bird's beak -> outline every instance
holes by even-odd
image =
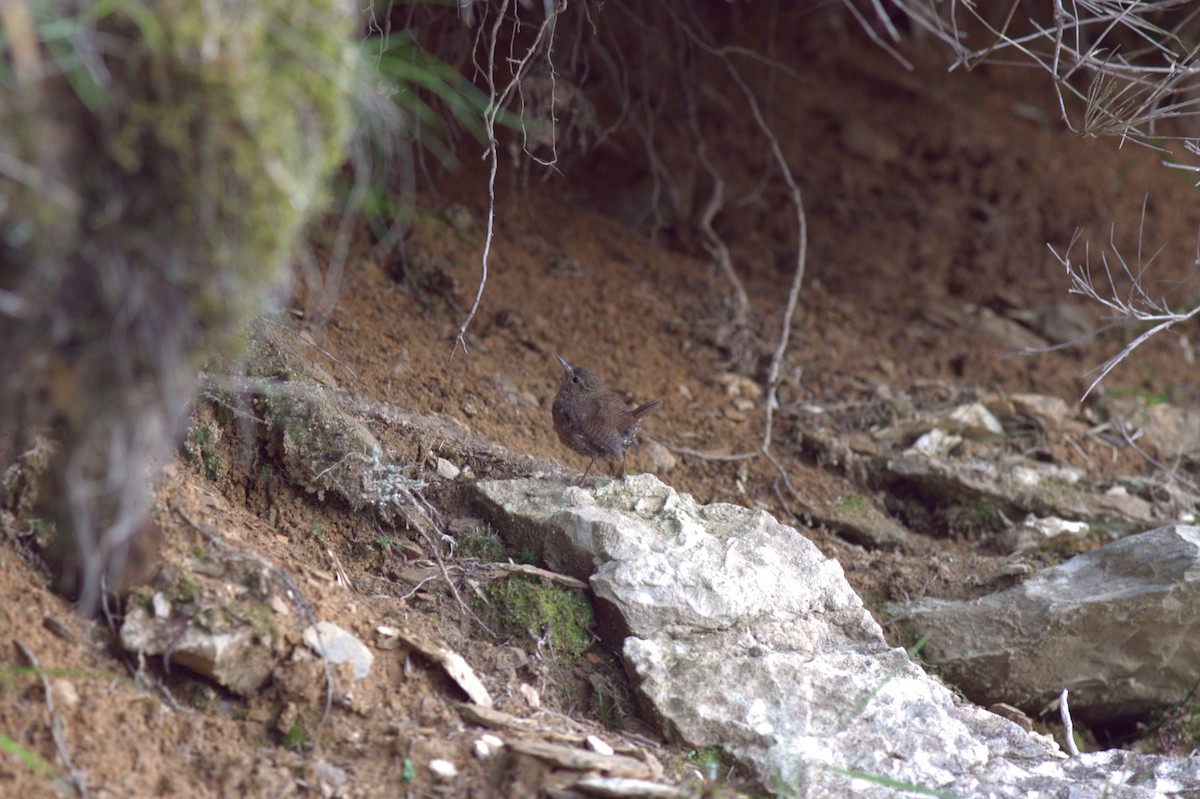
[[[568,362],[564,360],[561,356],[555,354],[555,357],[560,363],[564,369],[565,372],[569,374],[571,372],[572,368]]]

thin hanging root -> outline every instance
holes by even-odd
[[[756,124],[770,145],[770,150],[779,172],[787,186],[788,194],[795,211],[798,238],[796,264],[784,311],[780,334],[771,361],[765,388],[766,401],[763,437],[758,450],[734,455],[717,455],[710,459],[726,461],[741,460],[763,455],[779,473],[786,487],[797,501],[804,502],[793,486],[783,466],[771,451],[774,411],[778,404],[777,391],[780,371],[788,350],[792,322],[796,309],[805,271],[807,255],[807,223],[802,194],[793,177],[793,172],[784,155],[777,136],[763,116],[758,99],[729,57],[731,53],[749,55],[749,51],[717,47],[703,38],[672,10],[672,19],[697,46],[720,60],[747,101]],[[693,451],[676,450],[687,454],[704,456]]]
[[[511,4],[509,0],[502,0],[487,45],[487,62],[483,77],[487,83],[490,101],[482,116],[488,140],[485,156],[489,161],[487,224],[481,261],[481,275],[476,294],[467,315],[456,331],[448,359],[452,360],[459,346],[466,354],[465,334],[480,305],[488,275],[488,266],[495,225],[495,186],[499,163],[498,146],[495,130],[496,120],[504,110],[511,95],[519,89],[521,79],[527,73],[535,56],[542,52],[545,40],[545,58],[549,61],[557,17],[566,9],[566,1],[562,0],[543,21],[533,42],[520,60],[505,58],[512,72],[512,78],[498,91],[496,76],[496,50],[506,12]],[[484,33],[481,25],[480,36]]]

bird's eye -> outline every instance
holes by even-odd
[[[572,377],[572,381],[576,384],[578,384],[581,382],[581,378],[577,375],[576,375]]]

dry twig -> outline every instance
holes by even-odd
[[[1163,119],[1196,116],[1200,111],[1195,95],[1200,88],[1200,48],[1190,44],[1200,7],[1175,0],[1140,0],[1136,2],[1107,2],[1103,0],[1053,1],[1048,19],[1030,16],[1022,34],[1013,33],[1015,13],[1023,6],[1015,0],[1007,6],[1003,21],[994,26],[985,15],[992,9],[983,4],[953,3],[948,7],[932,0],[893,0],[913,24],[946,43],[956,58],[955,65],[969,70],[981,63],[1033,64],[1051,76],[1061,119],[1073,131],[1089,136],[1114,135],[1144,143],[1164,135],[1156,124]],[[888,15],[876,4],[876,23],[894,33]],[[873,38],[880,41],[874,26],[855,10],[855,16]],[[967,41],[982,31],[989,39],[983,47],[969,47]],[[1070,107],[1081,103],[1085,109],[1081,125],[1073,121]],[[851,9],[853,0],[842,0]]]
[[[87,778],[85,773],[75,767],[63,735],[62,723],[54,708],[53,693],[49,681],[41,669],[36,658],[30,649],[21,640],[14,640],[15,644],[40,679],[43,687],[44,699],[49,717],[52,736],[59,756],[70,773],[72,784],[81,799],[89,799],[90,795],[87,785]]]
[[[1172,311],[1164,297],[1151,297],[1146,290],[1146,271],[1162,249],[1147,258],[1143,256],[1141,247],[1144,235],[1145,207],[1143,203],[1142,220],[1136,261],[1132,266],[1121,253],[1115,243],[1115,226],[1110,229],[1108,248],[1101,251],[1100,260],[1102,266],[1101,283],[1097,286],[1097,275],[1093,274],[1089,247],[1085,244],[1084,259],[1080,263],[1072,260],[1071,251],[1079,239],[1078,232],[1061,254],[1050,245],[1049,249],[1066,271],[1070,283],[1069,292],[1087,297],[1113,313],[1116,317],[1151,326],[1125,345],[1123,349],[1103,363],[1081,398],[1086,398],[1107,375],[1136,349],[1156,335],[1176,325],[1200,314],[1200,304],[1184,312]],[[1127,288],[1119,288],[1119,284],[1128,284]]]

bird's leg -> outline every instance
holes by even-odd
[[[622,484],[626,481],[626,454],[623,448],[622,452],[621,469],[620,475]]]
[[[596,460],[596,457],[593,457],[589,463],[579,483],[581,487],[585,485],[586,478]]]

